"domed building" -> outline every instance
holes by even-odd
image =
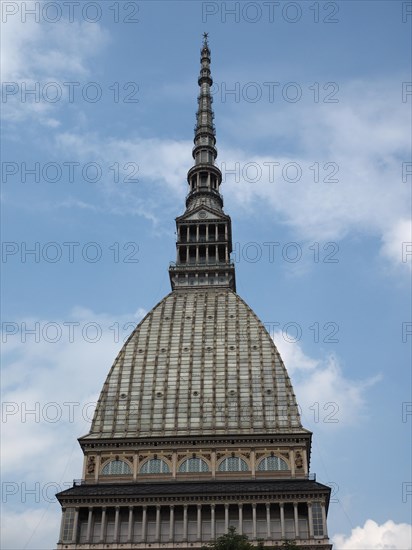
[[[302,549],[330,549],[326,520],[331,489],[317,482],[309,473],[311,433],[302,426],[292,385],[279,353],[266,329],[248,305],[236,294],[235,269],[230,259],[232,248],[231,219],[224,211],[220,189],[222,175],[215,163],[217,155],[211,92],[210,51],[205,34],[201,55],[197,119],[193,151],[194,165],[188,172],[189,191],[184,214],[177,218],[177,260],[169,268],[172,291],[150,311],[133,332],[115,360],[102,389],[89,434],[79,439],[84,455],[83,479],[57,495],[63,511],[58,549],[197,549],[227,532],[231,526],[257,544],[272,547],[281,546],[284,540],[292,540]]]

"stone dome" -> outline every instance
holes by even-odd
[[[306,432],[302,427],[293,388],[279,353],[266,329],[247,304],[232,290],[224,288],[174,290],[151,310],[135,329],[116,358],[106,380],[98,401],[90,432],[84,439],[195,436],[225,434],[291,433]]]

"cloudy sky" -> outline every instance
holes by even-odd
[[[411,359],[412,325],[410,295],[412,247],[411,224],[411,2],[386,1],[298,2],[115,2],[2,2],[2,269],[2,345],[3,519],[2,549],[52,549],[58,539],[60,508],[53,495],[81,477],[82,454],[76,439],[87,432],[100,389],[117,352],[138,321],[170,290],[167,267],[175,258],[175,217],[183,212],[195,119],[201,33],[210,32],[218,149],[226,211],[232,216],[238,291],[266,325],[282,355],[295,387],[305,427],[314,431],[311,468],[318,480],[333,487],[328,530],[337,550],[392,548],[406,550],[411,547]]]

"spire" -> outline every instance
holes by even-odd
[[[219,191],[222,180],[221,170],[215,165],[217,155],[214,119],[212,104],[211,88],[213,81],[210,68],[211,56],[208,40],[208,33],[203,33],[200,64],[198,106],[196,117],[194,144],[192,153],[194,164],[187,174],[189,192],[186,198],[186,212],[176,219],[177,233],[177,261],[170,266],[169,272],[172,288],[194,286],[199,287],[212,286],[223,286],[235,290],[235,276],[234,265],[229,259],[232,251],[231,224],[230,217],[223,212],[223,198]]]
[[[214,115],[212,107],[213,98],[211,96],[210,88],[213,83],[210,67],[211,57],[208,42],[208,33],[204,33],[203,37],[204,39],[201,51],[201,67],[198,82],[200,88],[200,92],[198,98],[198,108],[196,116],[196,122],[193,155],[196,164],[213,164],[217,156],[215,132],[215,128],[213,123]],[[202,151],[207,154],[202,157]]]
[[[219,189],[222,179],[222,175],[219,169],[215,164],[217,155],[214,119],[214,113],[212,107],[213,99],[211,95],[211,88],[213,81],[210,68],[211,58],[211,54],[208,42],[208,33],[203,33],[203,44],[201,50],[201,61],[200,73],[198,79],[199,90],[194,142],[192,154],[195,164],[188,172],[188,182],[190,190],[188,197],[187,206],[191,199],[196,197],[198,193],[209,193],[209,199],[214,199],[215,207],[222,209],[223,205],[223,199],[219,193]]]

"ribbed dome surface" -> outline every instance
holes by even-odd
[[[278,351],[262,323],[240,297],[229,289],[188,290],[175,290],[155,306],[136,328],[117,357],[108,375],[99,399],[90,432],[85,438],[142,437],[200,435],[233,433],[240,434],[303,432],[291,383]]]

